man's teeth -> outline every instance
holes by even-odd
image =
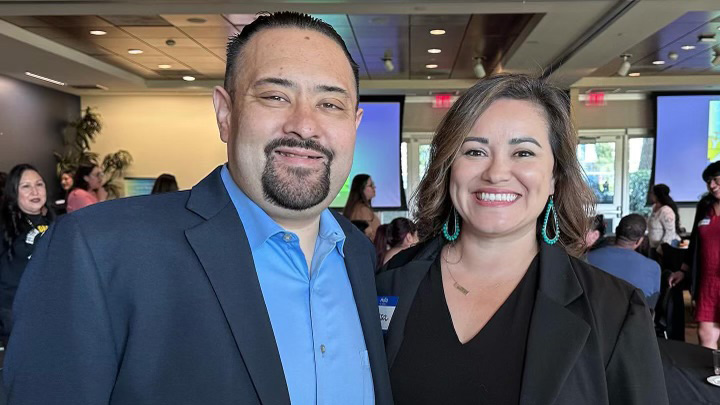
[[[288,157],[301,158],[311,159],[315,159],[317,158],[313,156],[301,155],[297,155],[292,153],[284,152],[277,152],[281,155]]]
[[[483,192],[479,193],[480,199],[484,201],[491,201],[489,202],[497,201],[510,202],[515,201],[519,196],[515,194],[503,194],[487,193]]]

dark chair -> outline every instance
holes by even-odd
[[[660,262],[662,267],[661,286],[660,296],[655,308],[655,325],[657,337],[681,341],[685,341],[685,312],[683,294],[683,290],[687,289],[689,281],[685,280],[671,289],[668,284],[668,277],[675,271],[679,271],[684,259],[685,250],[673,247],[668,244],[661,244],[662,257]]]

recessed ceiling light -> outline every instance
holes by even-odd
[[[430,30],[430,34],[433,35],[443,35],[447,32],[445,30],[441,29],[432,29],[434,30]]]
[[[62,86],[65,86],[66,84],[62,82],[55,80],[26,71],[25,75],[41,80],[55,84]]]
[[[425,67],[429,69],[434,69],[438,67],[438,65],[436,64],[426,64]]]
[[[172,68],[172,65],[166,64],[159,64],[158,67],[160,69],[168,69]]]
[[[142,54],[143,52],[143,50],[139,49],[128,49],[128,53],[133,55]]]
[[[628,76],[633,77],[637,77],[641,75],[639,72],[632,72],[634,73],[629,73]]]
[[[656,60],[651,63],[654,65],[664,65],[666,62],[663,60]]]
[[[698,36],[698,41],[701,42],[707,42],[712,43],[716,42],[716,39],[715,34],[702,34]]]
[[[685,50],[692,50],[696,48],[694,45],[685,45],[680,47],[682,48],[680,49]]]
[[[91,30],[89,33],[92,35],[100,36],[108,34],[106,33],[108,32],[101,30]]]
[[[438,54],[441,53],[441,49],[433,48],[429,49],[428,48],[428,53],[434,54]]]
[[[428,80],[433,78],[431,77],[433,76],[429,76],[428,74],[427,78]]]
[[[188,22],[200,24],[205,23],[207,20],[203,18],[193,17],[187,19]]]
[[[192,81],[196,80],[196,78],[192,76],[188,76],[190,75],[186,76],[182,76],[184,77],[182,79],[186,81]]]

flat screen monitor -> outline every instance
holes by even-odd
[[[696,202],[708,190],[701,177],[701,173],[709,163],[720,160],[720,94],[713,95],[657,95],[656,100],[656,133],[654,179],[654,184],[667,184],[670,188],[673,199],[678,202]]]
[[[347,201],[352,180],[356,174],[369,174],[376,187],[376,195],[372,202],[373,208],[377,210],[406,210],[406,203],[401,173],[401,145],[404,96],[361,96],[359,105],[364,111],[362,120],[357,132],[353,163],[350,174],[338,195],[331,204],[332,208],[342,209]]]

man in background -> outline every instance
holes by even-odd
[[[642,244],[647,226],[645,218],[638,214],[631,214],[622,218],[617,227],[615,244],[599,248],[589,252],[587,258],[589,263],[611,274],[628,282],[643,291],[647,302],[650,308],[654,308],[660,292],[660,284],[661,270],[658,263],[634,251]]]

